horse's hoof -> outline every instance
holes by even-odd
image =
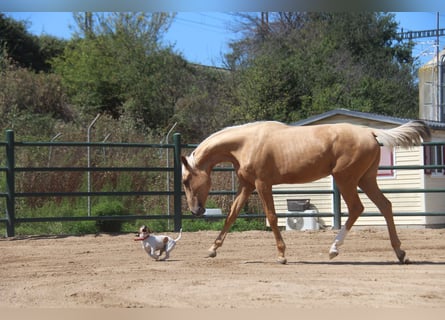
[[[406,255],[405,251],[400,249],[396,251],[397,255],[398,258],[400,263],[403,264],[408,264],[410,263],[409,259],[405,259]]]
[[[329,258],[332,259],[339,255],[338,251],[332,251],[330,252],[329,253]]]
[[[210,252],[209,250],[207,257],[212,258],[216,257],[217,253],[216,250],[211,250]]]
[[[287,264],[287,259],[284,257],[278,257],[277,262],[281,264]]]
[[[400,264],[412,264],[411,259],[410,261],[407,257],[406,259],[406,256],[404,252],[403,256],[399,257],[399,260]]]

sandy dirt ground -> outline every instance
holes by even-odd
[[[328,251],[337,231],[285,231],[283,236],[287,246],[288,265],[277,264],[275,243],[272,233],[263,231],[235,232],[228,235],[216,258],[205,258],[207,250],[217,235],[214,231],[184,232],[169,261],[161,262],[154,261],[143,252],[139,242],[133,241],[134,234],[112,235],[103,234],[97,235],[56,237],[34,236],[0,240],[0,307],[57,308],[140,308],[258,308],[262,307],[291,308],[385,307],[390,308],[412,307],[429,308],[445,308],[445,229],[418,229],[398,228],[402,244],[412,264],[400,265],[393,252],[385,229],[354,229],[349,233],[338,257],[330,261],[328,257]],[[175,238],[175,233],[167,233]]]

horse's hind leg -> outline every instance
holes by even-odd
[[[386,198],[379,188],[375,177],[364,177],[359,183],[359,187],[364,191],[369,198],[378,208],[386,220],[387,226],[389,233],[391,244],[400,262],[404,263],[408,262],[408,259],[405,259],[405,251],[401,249],[401,243],[398,237],[393,217],[392,206],[391,202]]]

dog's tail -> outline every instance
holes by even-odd
[[[179,232],[179,233],[178,237],[174,240],[175,242],[181,239],[182,233],[182,227]]]

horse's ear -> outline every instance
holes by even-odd
[[[181,161],[185,167],[189,170],[190,170],[190,166],[188,162],[186,157],[185,156],[181,156]]]

